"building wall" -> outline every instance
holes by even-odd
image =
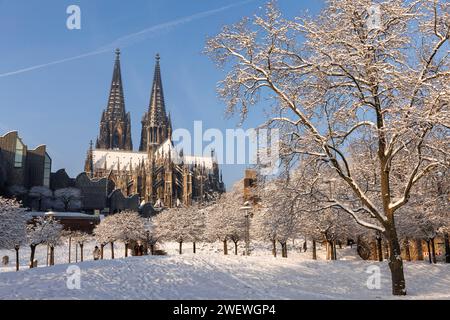
[[[50,180],[51,162],[50,158],[50,167],[46,167],[46,157],[48,162],[49,157],[47,157],[46,150],[46,146],[40,146],[33,150],[28,150],[26,158],[27,174],[28,176],[27,187],[38,186],[42,185],[46,187],[50,188]]]
[[[51,174],[50,188],[53,190],[56,190],[71,187],[75,187],[75,179],[70,178],[65,169],[61,169],[56,172]]]
[[[3,186],[4,193],[10,187],[17,186],[29,189],[35,186],[43,186],[50,187],[51,159],[46,151],[46,146],[42,145],[35,149],[29,150],[20,137],[17,131],[12,131],[0,137],[0,154],[1,152],[0,163],[1,167],[0,172],[3,182],[0,182],[0,188]]]
[[[26,146],[23,146],[23,156],[16,159],[16,150],[17,142],[19,141],[22,143],[18,135],[18,132],[10,132],[0,138],[0,147],[4,160],[4,164],[6,171],[6,186],[26,186],[27,182],[26,167],[25,163],[26,155]],[[20,161],[21,159],[21,164],[19,167]]]
[[[104,210],[107,206],[107,196],[110,190],[109,183],[107,179],[92,180],[85,173],[81,173],[77,178],[75,183],[76,187],[81,190],[82,200],[82,204],[83,210],[90,212],[97,210]]]
[[[6,164],[4,159],[3,154],[0,149],[0,194],[5,192],[6,182],[6,177],[7,179],[6,173],[7,175],[6,168]]]

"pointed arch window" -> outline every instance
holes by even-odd
[[[120,149],[120,138],[118,133],[116,131],[113,136],[113,149]]]

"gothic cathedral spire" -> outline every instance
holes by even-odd
[[[120,150],[125,150],[129,151],[133,149],[131,135],[131,118],[129,113],[126,113],[125,106],[124,92],[122,82],[120,60],[120,49],[115,50],[116,55],[111,86],[107,107],[103,112],[100,127],[100,134],[97,140],[96,147],[97,149]]]
[[[166,113],[165,103],[162,83],[160,63],[160,57],[157,53],[154,75],[148,112],[144,116],[142,122],[142,131],[141,136],[140,151],[145,152],[153,151],[166,140],[170,138],[172,128],[169,118]]]

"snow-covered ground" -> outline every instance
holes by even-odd
[[[81,270],[81,289],[71,290],[67,288],[67,247],[56,248],[56,266],[39,268],[31,270],[26,269],[28,254],[27,250],[22,250],[21,262],[24,266],[21,272],[12,272],[10,268],[2,268],[0,275],[0,299],[200,299],[392,299],[388,264],[361,261],[356,256],[353,249],[348,248],[339,250],[340,260],[332,262],[323,260],[324,251],[320,250],[320,261],[310,260],[310,253],[299,253],[299,249],[295,246],[287,259],[271,257],[269,250],[260,246],[254,250],[253,256],[247,257],[221,254],[220,245],[198,245],[198,253],[193,255],[190,243],[185,245],[185,253],[181,256],[177,254],[177,244],[165,244],[164,249],[168,252],[168,256],[153,256],[121,258],[113,260],[89,261],[77,264]],[[409,299],[450,299],[450,265],[440,264],[431,266],[424,261],[414,263],[405,263],[405,268]],[[370,275],[365,271],[372,265],[381,266],[381,290],[368,290],[366,283]],[[45,248],[41,247],[37,253],[37,260],[45,261]],[[92,244],[88,244],[86,249],[85,258],[92,259]],[[116,257],[123,257],[123,246],[116,246]],[[0,251],[0,256],[7,254],[13,259],[13,252]],[[105,250],[105,257],[109,258],[109,250]]]

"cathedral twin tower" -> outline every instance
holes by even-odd
[[[131,135],[131,122],[130,113],[126,113],[125,108],[125,102],[121,75],[120,54],[120,50],[116,48],[116,56],[111,86],[107,108],[103,112],[100,125],[100,134],[95,145],[97,149],[122,150],[133,151],[133,145]],[[171,120],[166,113],[164,96],[162,84],[160,64],[160,57],[158,53],[156,57],[156,63],[149,107],[142,120],[142,130],[139,151],[146,152],[160,145],[166,140],[171,137],[172,129]]]
[[[174,148],[172,140],[172,128],[171,117],[167,115],[166,110],[161,76],[160,57],[156,55],[156,63],[148,110],[142,118],[142,128],[139,151],[133,151],[133,145],[131,135],[131,114],[126,112],[121,73],[120,56],[120,50],[116,49],[116,55],[112,80],[107,106],[101,115],[100,130],[95,147],[91,144],[85,164],[85,171],[92,178],[108,178],[115,190],[120,189],[125,196],[139,195],[142,202],[148,202],[155,206],[166,207],[172,207],[176,205],[190,205],[194,202],[201,202],[206,201],[225,191],[225,187],[219,170],[219,166],[213,154],[209,157],[184,155],[182,151],[178,152]]]

